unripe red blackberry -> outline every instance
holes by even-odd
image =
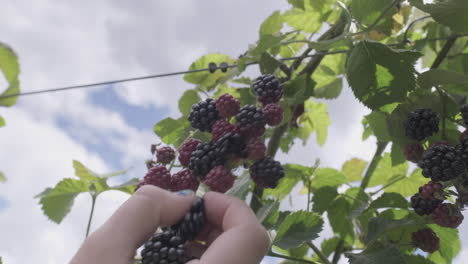
[[[255,139],[263,136],[265,132],[265,127],[239,127],[239,131],[242,136],[247,140],[251,139]]]
[[[201,142],[200,140],[194,139],[193,138],[188,140],[184,143],[182,145],[179,149],[178,151],[179,153],[179,158],[178,156],[179,161],[182,166],[188,166],[189,164],[190,158],[192,153]]]
[[[454,179],[465,171],[466,167],[458,151],[454,147],[447,145],[442,144],[438,144],[428,148],[423,154],[422,158],[418,164],[422,169],[422,173],[424,177],[433,179],[431,181],[446,181]]]
[[[145,176],[143,180],[144,184],[142,185],[154,185],[166,190],[171,190],[171,177],[169,172],[166,168],[166,167],[158,165],[150,169]]]
[[[424,251],[430,253],[432,253],[438,250],[439,250],[440,244],[440,240],[439,238],[433,230],[429,228],[426,228],[422,229],[412,233],[412,242],[414,246],[419,248]]]
[[[157,162],[164,164],[167,164],[171,162],[175,159],[175,152],[171,147],[167,146],[159,148],[156,149],[156,154]]]
[[[278,80],[274,76],[270,74],[266,74],[261,76],[257,78],[253,84],[254,91],[257,96],[258,101],[265,105],[272,103],[278,103],[281,98],[283,94],[283,89]]]
[[[229,169],[228,169],[223,166],[217,166],[210,170],[210,171],[207,175],[204,182],[210,189],[212,191],[223,193],[224,193],[230,189],[233,185],[235,180],[235,176],[232,175]]]
[[[216,102],[210,98],[193,105],[190,113],[188,119],[190,122],[192,127],[201,130],[199,131],[211,132],[212,126],[217,120],[221,118],[216,108]]]
[[[425,199],[421,197],[420,193],[417,193],[411,197],[411,206],[415,211],[418,215],[428,215],[432,213],[443,201],[438,199]]]
[[[430,109],[418,109],[408,114],[408,119],[404,122],[404,126],[406,130],[406,136],[417,141],[421,141],[426,138],[433,135],[438,132],[439,128],[439,119],[436,113]]]
[[[218,140],[226,134],[231,132],[235,132],[239,129],[236,126],[230,123],[223,119],[219,119],[221,120],[216,121],[214,125],[213,126],[211,134],[212,134],[212,141],[216,141]]]
[[[248,142],[246,148],[247,148],[248,158],[248,159],[253,160],[259,160],[264,158],[266,153],[266,145],[261,141],[257,139],[253,139]]]
[[[227,118],[234,116],[239,112],[240,108],[240,101],[231,95],[226,93],[222,95],[217,99],[216,100],[216,107],[220,116]]]
[[[284,174],[284,169],[279,162],[274,160],[270,157],[265,157],[264,159],[256,161],[249,169],[251,177],[256,184],[260,187],[265,188],[275,188],[278,184],[280,179],[284,177],[285,173]]]
[[[420,144],[407,144],[405,147],[404,154],[407,160],[416,163],[418,163],[420,160],[424,151],[424,149],[422,145]]]
[[[187,251],[184,245],[185,240],[183,239],[172,230],[167,230],[163,232],[156,234],[150,238],[150,240],[145,243],[141,253],[142,260],[142,264],[184,264],[190,259],[187,255]]]
[[[195,192],[197,191],[199,186],[199,182],[197,178],[193,175],[189,169],[184,169],[172,175],[171,180],[171,190],[175,192],[178,191],[185,190],[189,189],[194,191]]]
[[[437,197],[441,197],[443,195],[441,192],[443,188],[443,186],[441,183],[435,182],[430,181],[430,182],[424,185],[419,188],[419,192],[422,198],[427,199],[441,199]]]
[[[268,125],[273,126],[279,125],[282,122],[283,118],[283,110],[280,105],[276,104],[269,104],[265,106],[263,110],[266,122]]]
[[[186,213],[182,219],[175,225],[171,226],[171,230],[175,230],[176,233],[184,240],[194,240],[198,236],[204,225],[206,221],[204,202],[202,198],[197,197],[193,202],[190,211]]]
[[[440,226],[444,227],[453,228],[457,228],[462,222],[464,218],[464,217],[461,213],[459,208],[456,206],[452,204],[445,203],[440,205],[433,211],[432,216],[433,221]]]

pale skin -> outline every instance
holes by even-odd
[[[87,238],[69,264],[126,264],[133,263],[135,252],[153,233],[159,227],[169,226],[175,223],[188,211],[195,195],[181,196],[153,186],[143,186],[122,205],[104,224]],[[269,248],[269,238],[266,231],[258,221],[250,208],[242,200],[219,193],[210,192],[205,194],[204,199],[207,224],[198,239],[206,242],[205,246],[194,242],[189,247],[190,253],[201,259],[189,261],[189,264],[259,264]]]

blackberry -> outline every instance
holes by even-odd
[[[202,141],[195,139],[190,139],[183,143],[182,145],[179,149],[178,151],[179,153],[179,157],[178,157],[180,164],[184,166],[188,166],[189,164],[190,158],[192,153]]]
[[[196,192],[199,186],[199,182],[196,177],[192,174],[190,170],[186,169],[184,169],[172,175],[171,180],[171,190],[175,192],[178,191],[190,189]]]
[[[144,247],[141,252],[142,264],[181,264],[186,263],[190,259],[187,254],[187,251],[185,247],[185,240],[184,240],[172,230],[165,230],[167,231],[153,235],[144,245]]]
[[[217,166],[210,170],[210,171],[207,175],[204,182],[210,189],[212,191],[223,193],[224,193],[230,189],[233,185],[235,180],[235,176],[232,175],[229,169],[228,169],[223,166]]]
[[[200,130],[201,131],[210,132],[214,123],[220,118],[219,114],[216,108],[216,102],[210,98],[193,105],[190,113],[188,119],[190,122],[192,127]]]
[[[424,151],[424,149],[422,145],[420,144],[407,144],[405,147],[404,154],[407,160],[416,163],[418,163],[421,158]]]
[[[218,156],[224,160],[228,160],[228,159],[233,157],[246,158],[247,154],[246,146],[244,137],[239,133],[229,132],[222,137],[214,143],[214,147],[216,152]]]
[[[462,134],[460,142],[460,144],[457,149],[460,156],[462,160],[468,168],[468,135]]]
[[[465,106],[462,106],[460,110],[463,120],[466,126],[467,125],[468,127],[468,105],[463,105]]]
[[[163,166],[158,165],[150,169],[147,173],[144,178],[137,186],[135,190],[135,191],[139,189],[141,186],[146,185],[152,185],[157,186],[163,189],[170,190],[171,188],[171,177],[169,171]]]
[[[247,148],[248,155],[248,159],[253,160],[259,160],[264,158],[265,156],[266,151],[266,147],[264,143],[257,139],[253,139],[255,140],[250,140],[247,144],[246,148]]]
[[[175,159],[175,152],[171,147],[167,146],[164,147],[156,149],[156,154],[157,162],[164,164],[167,164],[171,162]]]
[[[447,145],[442,144],[438,144],[428,148],[423,154],[422,158],[418,164],[422,169],[422,173],[424,177],[433,179],[431,181],[447,181],[453,179],[465,171],[465,164],[462,159],[458,151],[454,147]]]
[[[278,80],[274,76],[270,74],[266,74],[261,76],[257,78],[253,84],[253,88],[256,95],[258,101],[265,105],[272,103],[278,103],[281,98],[283,94],[283,89]]]
[[[234,125],[230,123],[223,119],[221,119],[216,121],[212,128],[212,133],[211,131],[212,137],[212,141],[216,141],[218,140],[227,133],[232,132],[234,132],[238,130],[238,128]]]
[[[432,212],[432,218],[434,222],[440,226],[444,227],[453,228],[457,228],[462,222],[464,218],[464,217],[461,213],[459,208],[456,206],[452,204],[445,203],[440,205]]]
[[[265,106],[263,110],[266,122],[268,125],[273,126],[279,125],[282,122],[283,118],[283,110],[280,105],[276,104],[269,104]]]
[[[192,152],[189,164],[188,166],[194,175],[198,177],[203,180],[208,172],[214,167],[218,165],[222,165],[225,161],[223,157],[219,155],[219,150],[216,149],[215,143],[211,142],[202,143],[197,146],[196,150]]]
[[[253,105],[247,105],[243,107],[242,107],[240,111],[236,116],[237,125],[242,129],[243,128],[261,128],[265,126],[266,125],[266,121],[262,110]]]
[[[255,139],[260,137],[264,135],[266,129],[264,128],[266,127],[239,127],[239,131],[242,136],[246,139]]]
[[[421,197],[425,199],[443,199],[441,192],[443,188],[443,186],[441,183],[435,182],[430,181],[430,182],[426,184],[419,188],[419,192]]]
[[[256,161],[249,169],[251,177],[256,184],[260,187],[265,188],[274,188],[278,185],[279,181],[284,175],[284,169],[279,162],[274,160],[270,157],[265,157],[264,159]]]
[[[404,122],[404,126],[406,130],[406,136],[417,141],[421,141],[426,138],[438,132],[439,128],[439,119],[436,113],[429,109],[418,109],[408,114],[408,119]]]
[[[170,227],[183,239],[186,240],[194,240],[199,234],[206,220],[205,217],[205,212],[204,203],[202,198],[197,197],[193,202],[190,211],[186,213],[182,219],[176,224]]]
[[[422,229],[412,233],[412,242],[414,246],[419,248],[424,251],[430,253],[432,253],[438,250],[440,246],[440,240],[439,238],[433,230],[429,228],[425,228],[423,229]]]
[[[418,215],[428,215],[432,213],[441,203],[442,205],[442,200],[434,199],[426,199],[422,198],[420,194],[418,193],[411,197],[411,205],[412,207]]]
[[[240,101],[231,95],[226,93],[226,94],[221,95],[217,100],[216,98],[216,108],[220,116],[221,116],[225,118],[229,118],[236,115],[239,112],[240,108]]]

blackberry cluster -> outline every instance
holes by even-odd
[[[418,165],[422,168],[422,173],[424,177],[433,179],[431,181],[447,181],[453,179],[458,176],[464,172],[466,167],[465,164],[455,148],[451,146],[443,144],[439,144],[428,148],[424,153],[421,160]]]
[[[175,159],[175,152],[171,147],[167,146],[164,147],[156,149],[156,154],[157,162],[164,164],[167,164],[171,162]]]
[[[411,197],[411,205],[412,207],[418,215],[428,215],[432,213],[443,201],[438,199],[425,199],[421,197],[420,193],[418,193]]]
[[[265,105],[272,103],[278,103],[281,98],[283,94],[283,89],[278,80],[274,76],[270,74],[266,74],[261,76],[257,78],[253,84],[253,88],[256,95],[258,101]]]
[[[417,247],[426,252],[431,253],[435,252],[435,251],[439,250],[440,244],[440,240],[439,238],[433,230],[429,228],[426,228],[422,229],[412,233],[412,241],[414,246]]]
[[[217,166],[210,170],[210,171],[207,175],[205,180],[205,184],[211,189],[209,190],[222,193],[224,193],[230,189],[233,185],[236,178],[232,175],[230,170],[223,166]]]
[[[468,105],[463,105],[465,106],[462,106],[460,110],[464,123],[464,124],[468,126]]]
[[[144,245],[144,247],[141,252],[142,260],[142,264],[183,264],[195,258],[189,256],[185,245],[187,241],[192,241],[198,236],[205,223],[205,215],[203,199],[201,198],[196,198],[193,203],[191,208],[178,223],[163,231],[152,236]]]
[[[419,109],[409,113],[408,118],[404,123],[404,126],[406,130],[406,136],[417,141],[421,141],[426,138],[429,137],[438,132],[439,128],[439,119],[436,113],[429,109]]]
[[[266,188],[275,188],[278,184],[280,179],[284,177],[285,173],[284,174],[284,169],[279,162],[274,160],[270,157],[264,157],[266,158],[256,161],[250,168],[250,174],[253,180],[259,187]]]
[[[211,132],[212,127],[214,124],[220,117],[216,107],[216,102],[210,98],[193,105],[190,113],[188,119],[190,122],[192,127],[206,132]]]
[[[193,174],[203,180],[208,172],[213,168],[224,163],[224,157],[219,156],[219,151],[215,143],[211,142],[202,143],[197,146],[196,150],[192,152],[189,164],[189,168]]]

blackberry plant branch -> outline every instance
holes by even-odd
[[[417,23],[429,18],[431,18],[431,16],[424,16],[416,19],[409,24],[404,33],[402,42],[405,43],[408,41],[408,34],[413,26]]]
[[[372,176],[374,172],[377,167],[378,163],[380,160],[383,152],[388,144],[388,142],[384,142],[378,141],[377,144],[377,148],[371,161],[361,182],[360,187],[362,193],[367,188]]]
[[[335,249],[334,254],[332,260],[332,264],[337,264],[341,257],[342,252],[344,248],[344,240],[342,239],[340,239],[338,243],[336,248]]]
[[[307,241],[306,243],[317,255],[322,261],[323,263],[328,264],[332,264],[328,259],[321,251],[321,250],[316,247],[311,241]]]
[[[86,233],[85,237],[86,239],[89,235],[91,225],[93,216],[94,214],[94,212],[97,196],[98,195],[92,194],[91,193],[92,199],[91,209],[88,221]]]

